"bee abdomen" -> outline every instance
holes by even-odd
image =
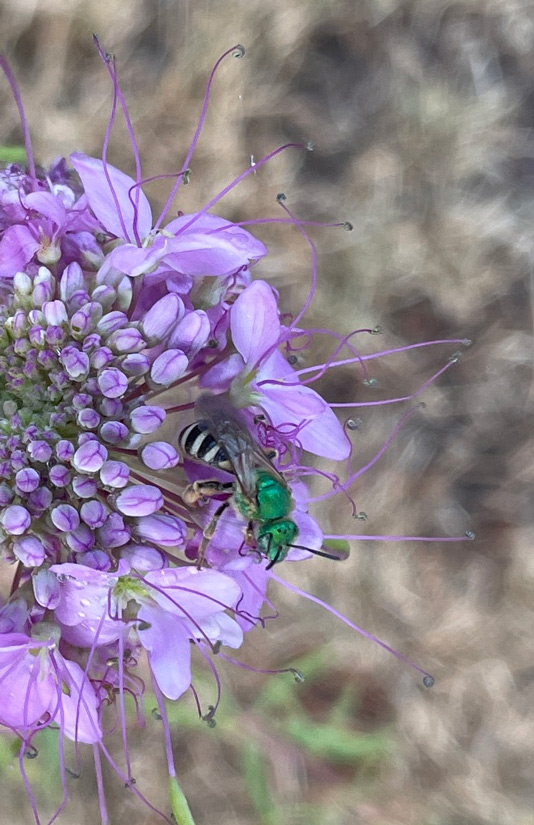
[[[226,453],[220,446],[210,431],[206,422],[200,421],[192,424],[185,428],[181,433],[179,437],[179,444],[183,453],[193,459],[223,470],[232,471],[231,464]]]

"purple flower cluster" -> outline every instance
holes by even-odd
[[[181,214],[164,224],[167,208],[155,221],[145,193],[132,132],[137,171],[135,180],[106,162],[107,135],[101,160],[77,153],[43,171],[35,171],[24,120],[29,168],[12,165],[0,171],[0,543],[3,561],[15,567],[11,595],[0,609],[0,723],[21,738],[23,755],[44,726],[58,727],[60,737],[94,745],[98,765],[102,754],[135,792],[126,748],[124,770],[114,763],[104,743],[102,712],[115,695],[120,725],[125,728],[124,697],[127,692],[141,702],[144,686],[135,669],[144,650],[163,718],[165,699],[177,699],[192,686],[191,650],[207,658],[224,646],[239,648],[244,632],[265,622],[260,617],[271,572],[246,537],[247,523],[238,510],[227,509],[208,544],[204,570],[194,564],[206,528],[222,497],[188,507],[181,495],[189,482],[221,476],[219,471],[177,454],[177,434],[195,419],[194,405],[199,393],[224,394],[246,419],[257,445],[276,454],[275,463],[292,490],[299,548],[289,549],[288,560],[299,561],[322,547],[326,538],[309,512],[310,498],[302,478],[317,472],[331,485],[324,497],[346,492],[361,470],[344,480],[305,465],[304,453],[341,461],[350,457],[351,444],[332,408],[309,384],[329,368],[350,362],[365,368],[365,360],[347,339],[333,334],[337,349],[328,363],[296,371],[292,353],[302,348],[301,316],[283,324],[275,290],[264,280],[251,280],[251,269],[268,251],[249,231],[208,211],[247,171],[196,214]],[[199,130],[169,196],[169,204],[184,178]],[[113,65],[107,60],[116,100],[124,103]],[[305,228],[282,203],[286,218],[312,243]],[[333,360],[344,349],[350,356],[343,361]],[[35,821],[41,821],[30,793]],[[169,747],[169,774],[175,775]]]

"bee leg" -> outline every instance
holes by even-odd
[[[251,547],[255,547],[256,543],[254,532],[254,524],[252,520],[249,520],[245,533],[245,540],[247,544]]]
[[[212,481],[196,481],[188,485],[183,492],[182,497],[184,503],[190,506],[196,504],[203,499],[208,499],[224,493],[232,493],[235,488],[235,482],[221,482],[214,480]]]
[[[219,519],[224,512],[230,505],[230,501],[225,501],[218,507],[209,523],[204,530],[202,539],[199,547],[197,559],[197,569],[201,569],[205,560],[205,555],[210,542],[215,532]]]

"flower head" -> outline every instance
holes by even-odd
[[[337,558],[325,542],[359,536],[326,536],[310,511],[315,501],[339,494],[352,504],[348,488],[371,464],[353,473],[348,462],[337,475],[308,465],[307,454],[342,462],[351,458],[351,443],[334,407],[309,385],[328,370],[344,363],[363,368],[366,358],[391,355],[395,350],[361,356],[349,340],[330,330],[313,331],[337,342],[328,362],[295,370],[293,349],[304,350],[301,318],[313,297],[317,273],[314,245],[303,226],[283,205],[287,219],[308,240],[312,254],[312,287],[305,305],[291,324],[282,316],[275,290],[263,279],[251,280],[251,268],[268,253],[263,243],[243,227],[209,211],[253,169],[247,169],[197,212],[165,219],[195,148],[218,61],[209,79],[200,124],[162,212],[155,220],[146,194],[128,110],[123,106],[137,169],[134,179],[107,163],[108,128],[101,159],[78,153],[37,173],[24,120],[29,168],[11,165],[0,171],[0,547],[4,562],[16,565],[11,597],[0,611],[0,684],[8,699],[0,711],[0,723],[21,737],[21,755],[43,726],[53,725],[74,742],[93,744],[98,771],[102,754],[137,795],[128,757],[124,696],[128,692],[141,702],[145,683],[136,672],[144,651],[164,722],[170,775],[175,776],[164,699],[178,699],[193,684],[192,652],[207,660],[221,689],[212,657],[223,646],[239,648],[244,632],[266,624],[262,614],[273,565],[282,559],[297,563],[315,554]],[[125,745],[126,771],[117,766],[105,746],[101,719],[105,704],[115,703]],[[237,435],[198,417],[197,398],[208,391],[213,408],[236,409]],[[327,492],[311,498],[304,479],[312,474],[328,484]],[[96,45],[112,78],[115,102],[122,99],[114,65]],[[198,435],[178,454],[178,435],[188,424]],[[276,154],[298,144],[288,144],[255,163],[255,171]],[[9,70],[2,59],[4,72],[19,97]],[[203,718],[212,725],[215,705]]]

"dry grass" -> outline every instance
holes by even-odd
[[[208,68],[220,53],[238,41],[248,46],[246,60],[225,64],[216,80],[210,114],[180,206],[185,212],[203,203],[251,161],[286,139],[314,138],[319,148],[309,156],[287,153],[227,197],[219,212],[231,219],[276,214],[275,194],[284,189],[295,212],[310,219],[351,219],[354,233],[326,229],[316,235],[320,250],[321,282],[308,324],[340,331],[381,323],[385,344],[454,336],[474,338],[475,345],[426,397],[427,405],[357,489],[358,507],[370,514],[369,533],[452,534],[474,528],[477,542],[457,545],[359,543],[342,567],[319,561],[283,575],[318,594],[437,675],[433,691],[420,690],[413,672],[315,607],[284,592],[273,593],[282,614],[274,629],[250,637],[242,655],[260,667],[279,667],[320,647],[336,685],[361,688],[364,704],[347,712],[346,725],[357,730],[387,725],[394,753],[366,773],[315,759],[289,743],[255,700],[265,679],[227,669],[225,690],[236,699],[221,734],[192,727],[174,734],[182,780],[199,824],[251,825],[259,820],[244,789],[240,756],[248,742],[262,745],[280,822],[345,825],[529,825],[534,822],[532,651],[534,562],[532,552],[532,325],[531,284],[534,250],[532,227],[534,22],[530,0],[333,0],[323,1],[196,0],[5,0],[0,9],[0,40],[20,83],[38,157],[44,162],[76,149],[98,154],[109,111],[109,83],[91,44],[90,32],[98,32],[106,49],[116,53],[147,176],[176,169],[195,126]],[[309,282],[309,250],[295,231],[269,231],[264,234],[274,253],[256,272],[275,281],[288,307],[299,307]],[[436,349],[376,366],[385,395],[414,389],[445,360],[449,351]],[[162,801],[164,784],[158,730],[137,739],[136,775]],[[384,408],[360,413],[364,426],[355,436],[357,461],[369,459],[400,413]],[[367,400],[369,393],[351,371],[332,375],[322,387],[333,401]],[[2,144],[19,140],[17,114],[4,85],[0,90]],[[115,822],[145,823],[152,820],[118,789],[112,804]],[[348,512],[340,505],[321,514],[335,529],[355,531]],[[94,823],[96,807],[75,803],[61,822]],[[119,130],[110,160],[127,170],[132,162],[126,138]],[[339,699],[318,682],[316,699],[307,687],[310,708]],[[16,789],[8,822],[27,822]],[[90,799],[95,791],[81,780],[73,791]],[[155,202],[164,200],[164,186],[151,189]]]

